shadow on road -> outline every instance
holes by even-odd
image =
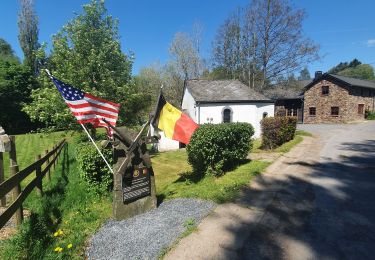
[[[309,170],[308,177],[295,173],[287,177],[274,180],[263,179],[264,185],[271,187],[269,191],[274,194],[272,201],[267,207],[260,223],[254,224],[242,223],[246,228],[239,231],[237,227],[227,227],[231,233],[248,232],[244,247],[236,252],[238,259],[306,259],[310,258],[319,259],[373,259],[373,248],[375,244],[375,140],[367,140],[359,143],[343,143],[339,150],[344,151],[362,151],[354,156],[340,156],[339,160],[331,161],[327,160],[323,163],[307,163],[300,160],[289,165]],[[244,191],[245,196],[239,200],[239,203],[251,208],[258,208],[263,191],[252,190],[248,189]]]

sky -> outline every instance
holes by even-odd
[[[133,67],[133,74],[137,74],[142,67],[148,66],[156,62],[164,63],[169,59],[168,48],[176,32],[191,32],[194,22],[198,21],[203,27],[202,54],[209,59],[212,42],[219,27],[232,11],[239,6],[243,7],[251,2],[247,0],[106,0],[106,6],[110,15],[119,20],[119,32],[122,49],[125,53],[133,52],[135,56]],[[307,15],[303,23],[304,35],[320,45],[320,61],[307,64],[311,77],[316,70],[326,71],[342,61],[349,61],[357,57],[362,63],[375,65],[375,0],[369,0],[298,0],[292,1],[294,8],[303,8]],[[81,13],[83,4],[87,4],[90,0],[35,0],[35,10],[39,18],[39,42],[46,42],[48,47],[51,47],[52,35],[56,34],[67,22],[75,17],[75,13]],[[9,42],[21,60],[23,56],[18,40],[17,16],[19,11],[19,0],[1,0],[0,7],[0,37]]]

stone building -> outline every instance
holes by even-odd
[[[309,84],[313,80],[301,80],[297,81],[293,80],[274,85],[273,85],[263,91],[263,94],[275,101],[275,110],[274,112],[275,116],[293,116],[297,117],[299,123],[303,123],[303,97],[304,87]]]
[[[341,123],[364,119],[365,111],[374,111],[375,95],[375,82],[371,81],[363,80],[342,76],[325,73],[326,74],[317,74],[314,80],[305,87],[303,109],[303,123]]]

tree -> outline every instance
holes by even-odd
[[[38,85],[29,68],[19,63],[18,59],[14,54],[14,52],[10,45],[4,40],[0,38],[0,114],[0,123],[5,129],[7,133],[12,134],[24,133],[35,127],[37,125],[32,125],[29,117],[21,110],[23,103],[26,103],[30,101],[30,91]]]
[[[20,0],[21,8],[18,17],[19,37],[18,35],[19,42],[24,54],[24,64],[29,67],[35,73],[37,69],[37,61],[35,51],[41,46],[38,42],[38,32],[39,34],[38,25],[38,18],[34,10],[33,0]]]
[[[333,67],[329,70],[328,69],[328,73],[335,74],[339,73],[339,72],[344,70],[348,68],[355,68],[357,66],[362,64],[359,60],[355,58],[350,62],[341,62],[337,65]]]
[[[184,80],[188,80],[189,79],[198,77],[200,73],[200,68],[201,66],[197,46],[195,41],[195,44],[191,36],[186,33],[182,32],[177,32],[174,37],[170,46],[169,50],[172,60],[175,64],[176,67]]]
[[[305,64],[314,60],[318,59],[318,46],[309,39],[303,36],[302,31],[302,23],[305,16],[305,11],[298,9],[293,9],[289,0],[254,0],[249,6],[242,11],[238,11],[230,16],[219,29],[214,44],[213,50],[215,63],[214,66],[223,68],[228,71],[230,78],[238,78],[253,88],[256,84],[261,88],[274,81],[282,75],[287,75],[299,69]]]
[[[78,15],[53,37],[53,46],[51,54],[48,58],[46,64],[57,78],[84,91],[114,102],[120,103],[121,107],[118,124],[136,124],[140,122],[140,111],[145,106],[142,93],[138,92],[131,78],[131,71],[133,58],[122,53],[118,33],[118,21],[108,15],[103,1],[92,0],[89,4],[83,6],[83,13]],[[76,126],[76,122],[57,91],[49,79],[42,73],[40,79],[44,87],[32,92],[33,103],[24,108],[33,120],[39,119],[49,126],[55,126],[59,129]]]
[[[5,41],[4,39],[0,38],[0,60],[4,62],[8,62],[14,64],[19,64],[19,61],[17,56],[15,55],[13,50],[10,44]]]
[[[300,72],[300,77],[299,75],[298,80],[310,80],[311,78],[310,74],[307,67],[304,67]]]
[[[361,64],[354,67],[349,67],[345,69],[338,72],[337,74],[339,75],[351,77],[366,80],[374,80],[375,78],[374,69],[371,65],[365,64]]]

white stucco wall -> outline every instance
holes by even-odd
[[[218,124],[223,122],[223,110],[229,107],[232,111],[232,122],[245,122],[253,125],[255,132],[254,137],[256,138],[260,137],[261,133],[260,122],[263,117],[263,113],[266,112],[269,117],[274,116],[274,103],[253,102],[243,103],[215,103],[197,104],[188,89],[185,89],[185,91],[182,103],[182,110],[189,115],[196,123],[200,124],[209,123]],[[179,142],[166,138],[163,132],[159,132],[161,138],[157,145],[159,151],[163,151],[179,149]],[[152,134],[155,132],[152,128]]]
[[[255,132],[254,137],[256,138],[260,137],[261,132],[260,127],[260,122],[263,117],[263,113],[266,112],[268,116],[274,116],[274,103],[249,103],[222,103],[198,104],[196,108],[199,114],[196,118],[199,120],[198,124],[210,123],[217,124],[223,122],[223,117],[222,113],[225,108],[230,108],[232,111],[232,122],[244,122],[252,124],[254,128]]]
[[[182,106],[181,106],[184,112],[188,114],[195,122],[197,122],[196,117],[195,101],[188,89],[185,89],[185,90],[182,102]]]
[[[156,144],[158,151],[162,152],[163,151],[175,150],[179,149],[179,142],[168,138],[165,135],[163,131],[155,131],[155,130],[151,125],[151,135],[159,134],[161,138],[160,139],[158,143],[156,143]]]

